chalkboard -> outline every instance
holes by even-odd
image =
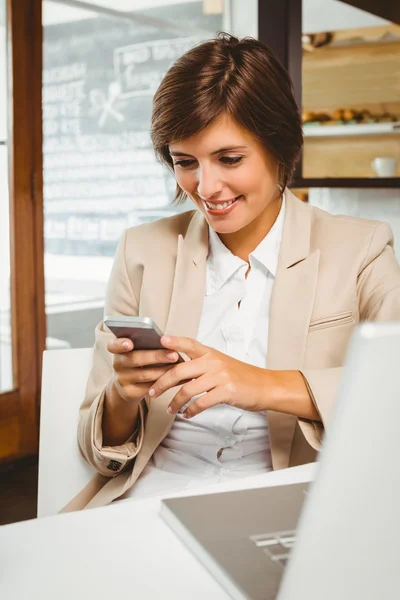
[[[191,2],[144,11],[140,14],[162,18],[182,28],[182,34],[124,19],[94,18],[46,26],[44,32],[43,108],[45,228],[46,252],[69,254],[113,254],[117,240],[125,227],[188,209],[171,206],[175,188],[175,180],[155,159],[149,136],[152,97],[167,69],[183,53],[201,40],[212,38],[222,27],[222,15],[203,15],[203,2]]]

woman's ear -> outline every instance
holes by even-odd
[[[284,190],[287,184],[290,173],[288,173],[288,169],[287,165],[280,163],[278,163],[277,178],[277,184],[278,190],[279,190],[281,194]]]

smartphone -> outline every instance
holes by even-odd
[[[163,335],[163,333],[152,319],[147,317],[111,315],[104,318],[104,323],[114,334],[118,338],[127,338],[132,340],[135,350],[154,350],[158,349],[167,350],[162,344],[160,340]],[[175,364],[185,360],[180,355]],[[152,366],[164,366],[169,363],[154,365]]]

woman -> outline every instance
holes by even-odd
[[[137,351],[130,340],[117,340],[101,322],[96,331],[94,362],[81,412],[78,440],[83,454],[99,474],[65,510],[102,505],[119,498],[138,498],[314,461],[329,420],[345,354],[352,331],[359,320],[400,319],[400,269],[394,255],[392,234],[388,224],[329,214],[300,202],[286,187],[302,149],[302,127],[289,76],[263,43],[224,35],[191,49],[169,69],[154,98],[151,138],[158,158],[173,171],[177,184],[177,201],[189,197],[197,209],[125,231],[118,247],[106,297],[105,314],[140,315],[150,317],[169,335],[163,338],[164,351]],[[175,365],[179,351],[192,360]]]

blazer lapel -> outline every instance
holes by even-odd
[[[208,252],[208,226],[203,216],[197,210],[189,225],[185,238],[179,234],[176,266],[172,294],[167,322],[164,330],[166,334],[195,338],[198,330],[204,298],[206,269],[206,260]],[[175,387],[154,400],[148,400],[149,411],[147,417],[143,446],[136,460],[132,474],[132,478],[136,478],[143,469],[155,449],[168,433],[174,420],[174,416],[170,416],[167,412],[168,405],[180,387]],[[129,488],[129,480],[125,485]]]
[[[166,334],[190,337],[196,337],[201,315],[205,289],[206,261],[208,250],[208,225],[200,211],[195,211],[188,228],[185,238],[179,234],[177,242],[177,252],[171,298],[166,324],[163,321],[164,308],[160,302],[155,304],[151,314]],[[145,467],[154,451],[168,433],[175,418],[167,413],[167,407],[170,401],[179,388],[175,387],[155,400],[146,399],[148,411],[142,448],[135,461],[133,470],[122,473],[117,477],[107,481],[100,491],[91,499],[85,508],[92,508],[112,502],[115,498],[123,495],[133,484]],[[154,294],[160,294],[155,285]]]
[[[268,369],[297,370],[303,367],[304,358],[309,324],[313,308],[318,275],[320,251],[316,250],[310,253],[311,217],[309,209],[288,190],[286,190],[286,216],[277,272],[271,302],[267,364]],[[272,411],[268,413],[269,431],[273,466],[274,470],[289,467],[291,446],[298,417]]]

